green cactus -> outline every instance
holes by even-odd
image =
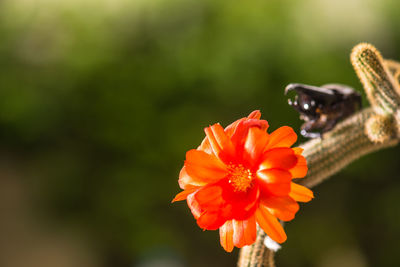
[[[306,177],[297,182],[308,187],[313,187],[342,169],[355,160],[371,152],[396,145],[399,141],[400,133],[400,63],[390,60],[384,60],[375,47],[369,44],[361,43],[353,48],[351,55],[351,62],[363,86],[371,106],[363,109],[340,123],[331,131],[325,134],[323,139],[317,138],[300,145],[304,150],[303,154],[306,158],[309,169]],[[263,243],[266,235],[263,231],[259,230],[256,242],[252,245],[241,249],[238,265],[240,267],[259,267],[263,266],[270,267],[275,266],[274,259],[274,252],[265,247]]]

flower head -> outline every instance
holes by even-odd
[[[313,197],[312,191],[291,181],[294,178],[303,178],[307,172],[307,165],[301,148],[289,148],[297,141],[297,136],[291,127],[283,126],[270,134],[266,133],[269,126],[267,121],[260,119],[261,115],[260,111],[253,111],[249,116],[236,121],[224,129],[218,124],[205,128],[206,137],[197,149],[189,150],[186,154],[186,159],[179,177],[179,185],[184,190],[175,197],[173,201],[187,200],[188,205],[199,226],[205,230],[220,230],[220,242],[224,249],[229,252],[233,250],[234,246],[241,247],[254,243],[256,239],[256,228],[257,224],[267,233],[269,237],[279,243],[284,242],[287,238],[285,232],[278,220],[288,221],[293,219],[299,208],[298,202],[309,202]]]

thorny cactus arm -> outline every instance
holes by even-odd
[[[314,139],[301,145],[304,149],[303,154],[306,158],[309,169],[306,177],[298,181],[302,185],[313,187],[339,171],[353,161],[371,152],[395,145],[400,141],[400,88],[399,84],[400,74],[400,63],[390,60],[383,60],[376,48],[369,44],[361,43],[354,48],[351,55],[351,62],[363,86],[371,106],[362,110],[340,123],[331,131],[325,134],[322,139]],[[241,249],[238,265],[240,267],[274,267],[274,252],[264,246],[265,233],[259,229],[256,242],[252,245]]]

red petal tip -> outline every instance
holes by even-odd
[[[259,119],[261,118],[261,114],[260,110],[255,110],[249,114],[247,118],[254,119]]]

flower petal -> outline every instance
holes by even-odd
[[[292,177],[289,171],[281,169],[265,169],[257,172],[257,180],[259,184],[263,194],[273,194],[277,196],[286,196],[290,191],[290,185]]]
[[[208,154],[212,154],[212,152],[213,152],[209,141],[207,137],[205,137],[200,145],[197,149],[198,150],[200,150],[206,152]]]
[[[232,143],[230,139],[226,134],[224,130],[220,124],[215,124],[211,126],[206,128],[205,127],[205,132],[208,139],[210,143],[210,145],[214,153],[217,157],[223,161],[228,163],[234,157],[235,153],[235,148]]]
[[[301,155],[296,155],[297,161],[296,165],[288,171],[292,174],[293,179],[294,178],[303,178],[306,176],[308,169],[306,159]]]
[[[200,216],[202,212],[201,208],[200,208],[199,204],[195,198],[194,195],[196,194],[192,193],[187,196],[187,202],[188,206],[190,209],[195,219],[197,220]]]
[[[309,202],[313,197],[314,199],[314,195],[312,191],[306,187],[303,186],[292,182],[291,185],[291,190],[289,194],[289,196],[295,200],[295,201],[304,202]]]
[[[186,199],[188,195],[189,195],[193,193],[199,189],[199,188],[194,187],[189,189],[188,189],[181,192],[176,195],[175,197],[172,201],[172,203],[177,201],[181,201]]]
[[[286,234],[282,226],[274,216],[268,211],[266,207],[260,205],[255,214],[257,222],[259,225],[265,232],[270,238],[279,243],[283,243],[287,238]]]
[[[254,110],[254,111],[250,113],[247,117],[247,118],[252,119],[260,119],[261,117],[261,112],[258,110]]]
[[[225,133],[231,138],[234,133],[239,124],[240,123],[245,120],[250,119],[259,119],[261,118],[261,114],[259,110],[254,110],[256,111],[251,112],[247,117],[237,120],[229,125],[225,128]]]
[[[233,242],[236,247],[240,248],[244,246],[253,244],[255,241],[257,236],[256,229],[256,222],[254,214],[253,216],[246,220],[233,220],[233,227],[234,231],[233,236]]]
[[[246,140],[244,146],[244,160],[248,162],[251,165],[259,163],[260,158],[265,149],[265,147],[269,139],[269,135],[264,131],[260,129],[257,127],[253,127],[249,129]]]
[[[289,147],[293,145],[297,140],[297,135],[291,127],[286,126],[282,126],[270,134],[270,140],[268,144],[268,149],[279,147]]]
[[[197,178],[196,176],[189,176],[187,173],[185,165],[181,170],[179,175],[179,179],[178,182],[181,189],[187,189],[191,187],[196,187],[203,186],[207,184],[205,180]]]
[[[237,154],[241,154],[244,148],[245,139],[246,139],[249,129],[254,128],[252,127],[258,128],[266,132],[269,126],[267,121],[263,120],[247,118],[244,119],[239,121],[231,137],[232,142],[236,148],[236,152]]]
[[[215,182],[223,178],[227,175],[227,170],[225,165],[219,159],[212,155],[206,153],[202,151],[191,149],[186,154],[186,158],[185,165],[187,174],[194,180],[198,182],[210,183]]]
[[[299,205],[296,201],[289,197],[266,197],[268,198],[263,198],[260,205],[262,205],[266,206],[271,213],[275,216],[281,220],[285,221],[289,221],[292,220],[299,209]]]
[[[238,120],[227,126],[224,131],[225,131],[226,135],[230,138],[231,138],[239,124],[240,123],[247,118],[242,118]]]
[[[198,205],[201,214],[197,219],[197,224],[203,229],[211,230],[215,230],[224,224],[226,220],[232,217],[232,206],[227,203],[222,196],[223,190],[221,183],[217,183],[215,184],[211,184],[201,188],[194,194],[195,201]]]
[[[216,230],[222,226],[226,221],[226,218],[222,216],[221,212],[218,210],[211,210],[211,209],[206,211],[201,214],[197,221],[198,226],[204,230]]]
[[[293,168],[296,165],[297,161],[296,155],[294,153],[292,149],[288,148],[274,148],[270,150],[269,150],[264,153],[262,162],[260,165],[259,169],[268,169],[272,168],[289,169]]]
[[[296,155],[300,155],[304,150],[303,148],[299,147],[293,147],[292,149]]]
[[[257,183],[255,183],[245,192],[235,191],[233,186],[230,184],[228,179],[224,179],[217,183],[223,188],[223,192],[222,196],[226,203],[225,212],[227,213],[228,219],[242,220],[246,220],[252,215],[253,215],[258,205],[260,193],[259,187]],[[231,206],[231,210],[227,209]]]
[[[220,240],[220,242],[221,246],[226,250],[224,251],[230,252],[232,251],[234,247],[233,240],[233,234],[234,232],[233,227],[232,220],[227,220],[224,225],[219,228]]]
[[[223,201],[222,194],[223,190],[221,186],[217,184],[212,184],[203,187],[199,189],[195,195],[195,197],[199,204],[203,209],[210,208],[208,207],[216,208],[222,206],[224,203],[224,199]]]

